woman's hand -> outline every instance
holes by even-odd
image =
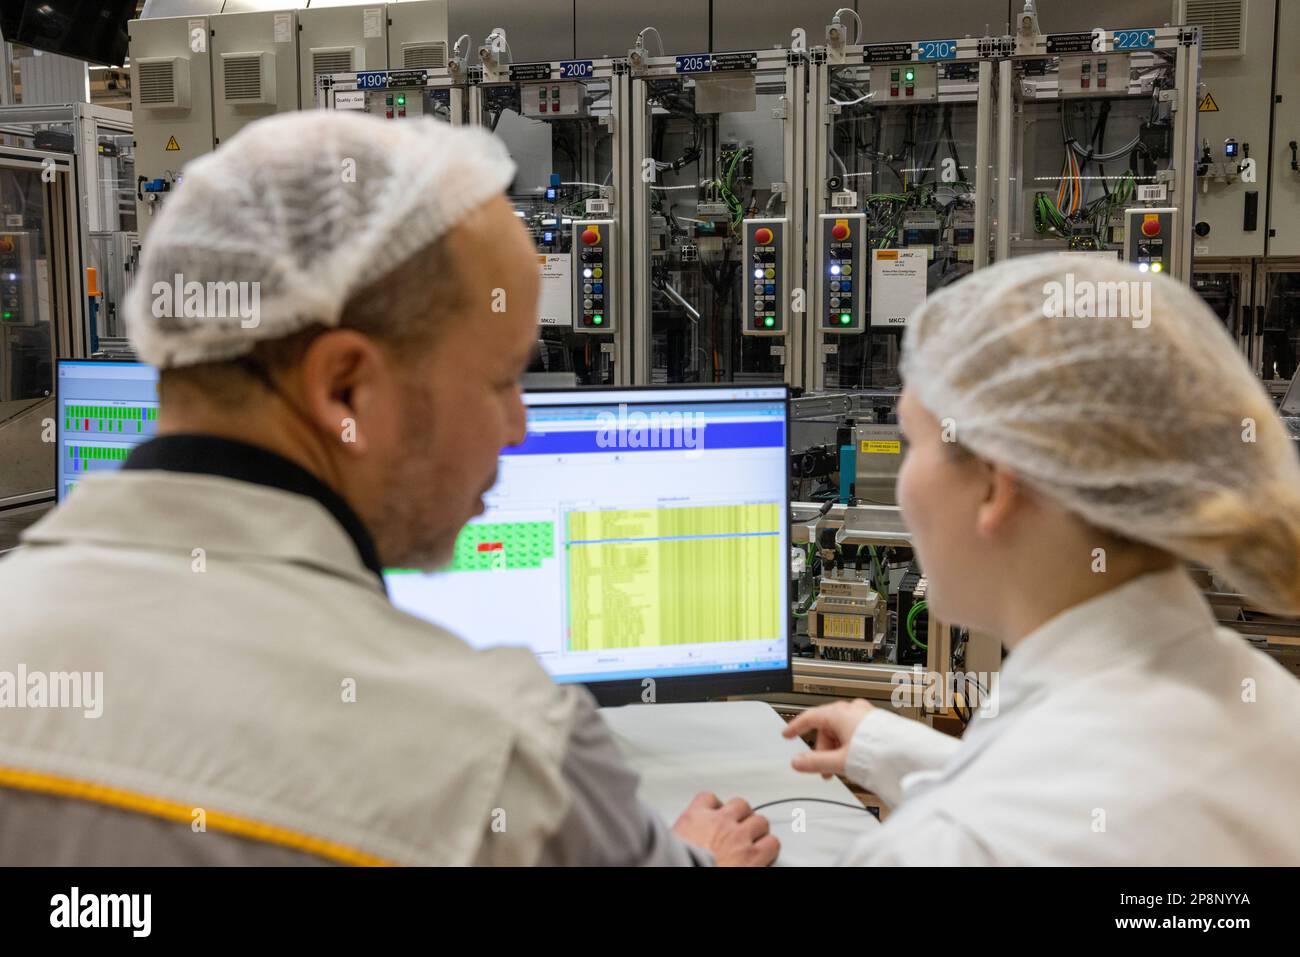
[[[839,701],[804,711],[788,722],[782,732],[785,738],[801,737],[811,731],[817,732],[814,750],[799,753],[792,760],[792,766],[797,771],[822,774],[824,779],[844,773],[849,743],[862,719],[873,706],[863,698],[849,701]]]

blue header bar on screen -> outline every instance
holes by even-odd
[[[630,451],[713,450],[785,447],[785,388],[749,388],[726,389],[598,390],[583,392],[528,394],[528,434],[522,445],[503,450],[503,455],[551,455]]]
[[[637,427],[634,423],[623,429],[613,425],[603,429],[530,432],[522,445],[502,450],[502,455],[552,455],[559,454],[680,450],[711,450],[771,447],[782,447],[786,444],[783,420],[768,422],[709,422],[696,426]]]

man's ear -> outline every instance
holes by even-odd
[[[985,462],[980,464],[984,472],[983,480],[985,484],[983,498],[978,508],[975,531],[983,538],[994,538],[1003,535],[1013,519],[1024,503],[1025,488],[1013,473],[999,465]]]
[[[385,364],[381,349],[370,338],[351,330],[333,330],[319,336],[309,345],[299,368],[305,411],[312,424],[323,433],[334,438],[345,452],[356,454],[366,452],[372,418],[376,413],[377,391],[383,387]]]

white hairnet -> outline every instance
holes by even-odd
[[[1231,585],[1269,611],[1300,613],[1300,460],[1268,396],[1216,316],[1187,286],[1111,259],[1057,254],[1014,259],[977,272],[932,296],[904,331],[902,370],[908,391],[944,424],[951,424],[956,443],[1017,473],[1029,485],[1096,526],[1208,565]]]
[[[485,131],[428,120],[388,121],[348,112],[309,110],[270,117],[250,124],[214,151],[185,166],[180,186],[167,195],[146,236],[138,276],[126,303],[128,334],[140,358],[161,368],[227,359],[249,352],[259,340],[282,338],[313,323],[336,326],[348,295],[386,273],[435,240],[509,184],[515,168],[501,143]]]

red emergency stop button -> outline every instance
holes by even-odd
[[[771,229],[763,227],[756,230],[754,234],[754,239],[757,244],[762,245],[766,245],[771,243],[774,235]]]
[[[1149,216],[1143,219],[1141,230],[1144,235],[1148,237],[1154,237],[1160,234],[1161,228],[1158,216]]]
[[[581,235],[582,242],[586,245],[593,245],[600,241],[599,231],[594,228],[588,227]]]
[[[832,237],[836,240],[846,240],[850,234],[850,230],[847,224],[843,222],[838,222],[833,225],[831,232]]]

